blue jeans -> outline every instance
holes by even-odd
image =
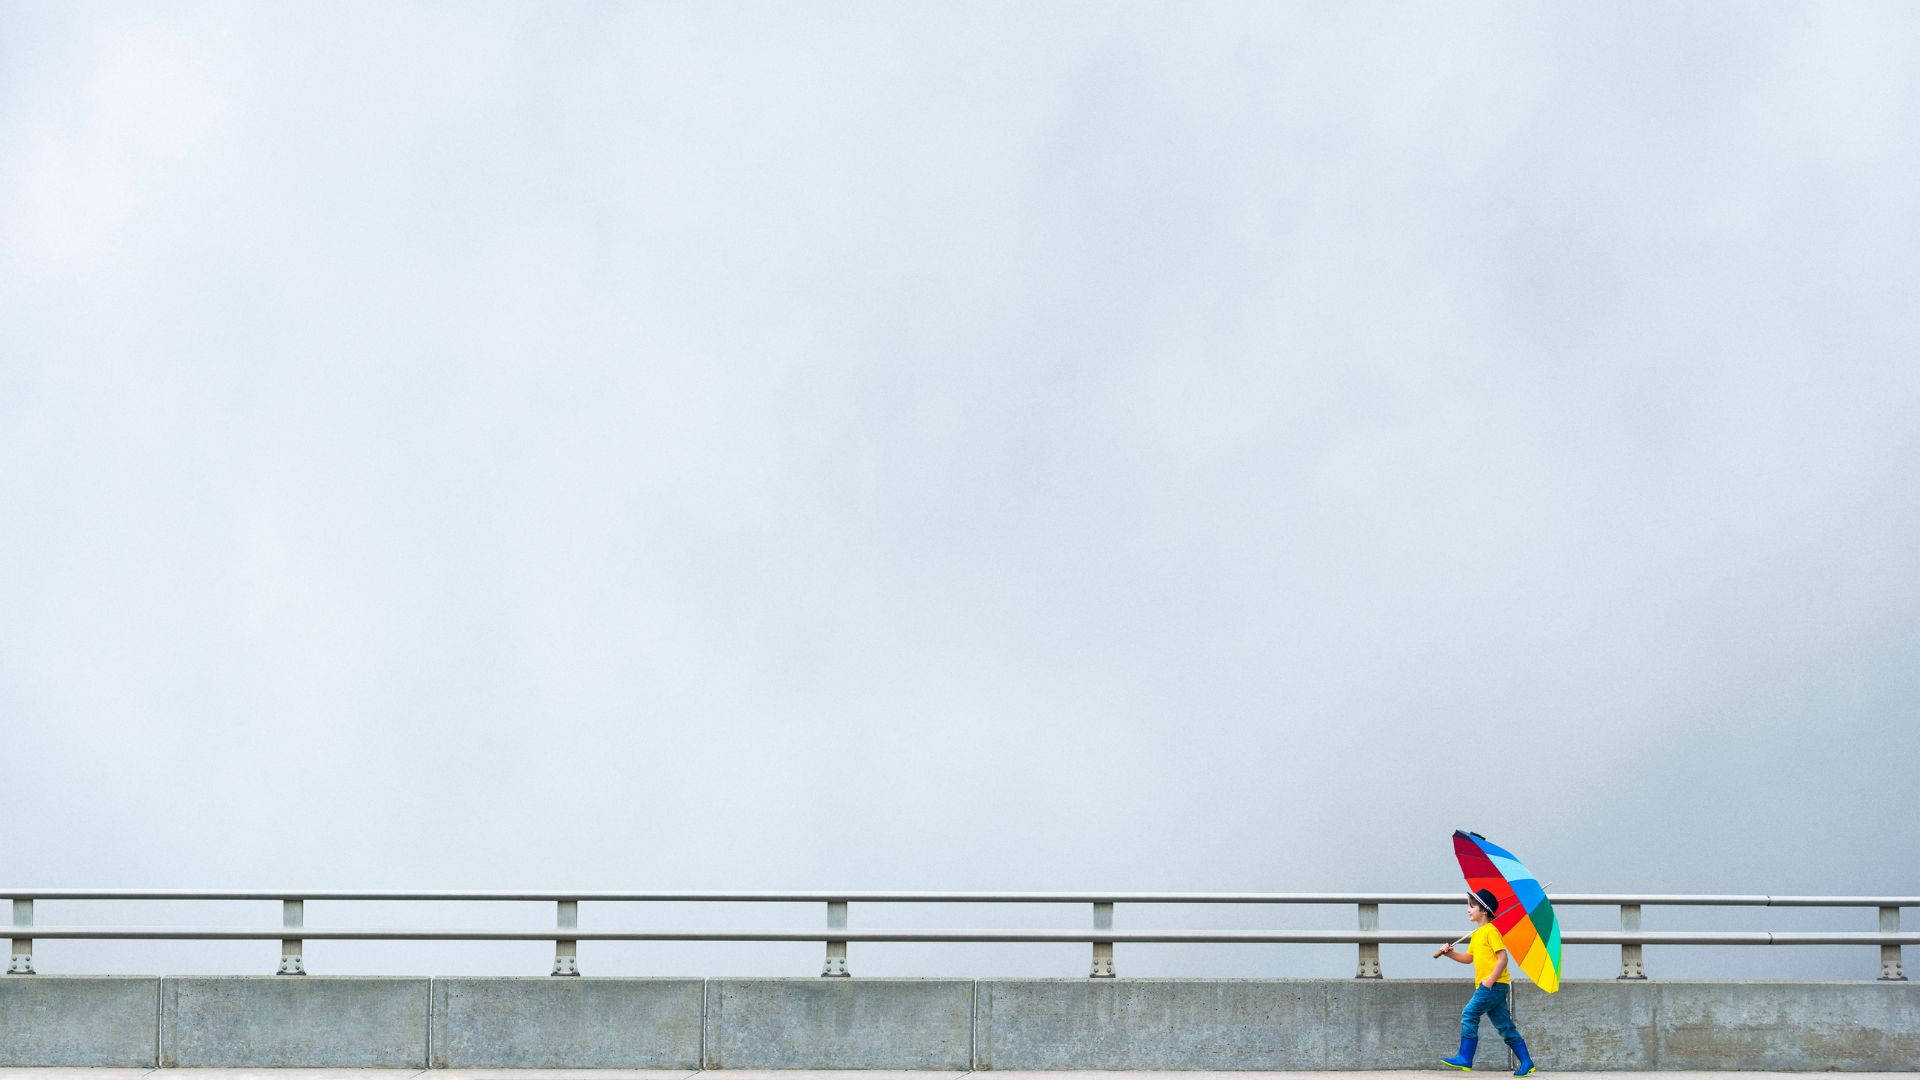
[[[1512,1019],[1508,1006],[1509,984],[1497,983],[1493,988],[1477,987],[1463,1011],[1461,1018],[1461,1038],[1478,1038],[1481,1016],[1488,1015],[1501,1037],[1508,1040],[1520,1038],[1520,1034]]]

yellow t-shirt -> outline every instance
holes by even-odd
[[[1480,925],[1472,934],[1469,943],[1469,950],[1474,966],[1476,983],[1483,983],[1494,968],[1497,958],[1496,954],[1505,951],[1504,939],[1498,929],[1490,923]],[[1498,983],[1511,983],[1511,960],[1509,956],[1508,968],[1501,973]]]

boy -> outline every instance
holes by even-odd
[[[1444,1065],[1471,1072],[1478,1041],[1480,1018],[1489,1014],[1496,1028],[1517,1059],[1516,1077],[1529,1076],[1535,1068],[1525,1043],[1511,1017],[1508,1006],[1511,978],[1507,970],[1508,956],[1502,936],[1492,922],[1499,903],[1491,890],[1483,889],[1469,895],[1468,918],[1477,927],[1470,936],[1468,953],[1461,954],[1450,943],[1439,954],[1462,963],[1474,964],[1477,987],[1462,1013],[1460,1047],[1455,1056],[1441,1059]]]

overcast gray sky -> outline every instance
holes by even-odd
[[[1920,518],[1920,8],[1897,4],[1334,5],[65,5],[0,3],[0,823],[0,886],[1426,890],[1455,887],[1449,830],[1471,827],[1512,848],[1558,891],[1919,894]],[[1082,974],[1086,948],[855,946],[855,974]],[[271,971],[273,946],[42,942],[41,970]],[[819,947],[588,945],[588,972],[817,972]],[[1352,949],[1121,947],[1122,974],[1350,974]],[[310,945],[314,970],[539,973],[547,947]],[[1651,952],[1655,973],[1873,975],[1872,949]],[[44,905],[38,919],[276,923],[273,908]],[[1122,910],[1122,925],[1352,925],[1351,909],[1212,912]],[[871,925],[1081,924],[1086,911],[855,911]],[[314,908],[308,921],[547,922],[551,911]],[[818,923],[821,911],[588,911],[588,923]],[[1872,927],[1870,911],[1820,918],[1759,910],[1724,925]],[[1570,977],[1611,977],[1612,950],[1570,950]],[[1454,928],[1457,912],[1394,910],[1386,926]],[[1389,951],[1389,974],[1443,975],[1413,950]],[[1651,927],[1701,925],[1712,913],[1652,912]]]

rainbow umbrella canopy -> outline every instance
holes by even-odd
[[[1510,853],[1475,833],[1457,830],[1452,834],[1456,855],[1470,892],[1486,889],[1493,893],[1499,904],[1493,923],[1505,940],[1510,958],[1534,983],[1550,994],[1558,989],[1561,964],[1561,936],[1552,905],[1537,879]]]

